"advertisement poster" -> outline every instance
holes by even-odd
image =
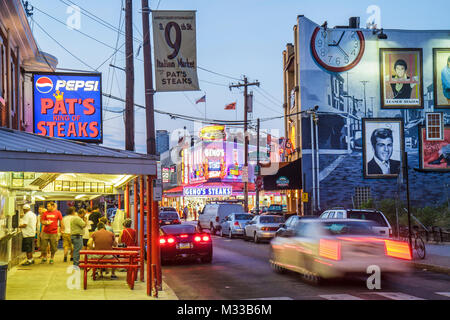
[[[34,129],[34,133],[46,136],[81,141],[97,143],[102,143],[102,99],[101,74],[59,73],[33,73]]]
[[[380,66],[382,107],[387,108],[422,108],[423,104],[422,91],[423,91],[422,80],[422,49],[401,49],[394,48],[390,49],[380,49]]]
[[[197,71],[196,38],[196,28],[195,11],[152,11],[154,51],[155,80],[157,92],[184,91],[195,91],[199,90]]]
[[[433,48],[433,58],[434,80],[436,90],[434,90],[434,99],[436,102],[435,108],[450,108],[450,48]]]
[[[444,129],[444,140],[440,141],[430,141],[426,139],[426,128],[422,126],[419,128],[420,136],[420,157],[421,169],[429,171],[450,171],[450,126],[446,126]]]

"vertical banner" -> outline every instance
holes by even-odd
[[[195,11],[152,11],[153,35],[154,42],[155,72],[156,92],[183,91],[195,91],[199,90],[197,71],[196,42],[196,32]]]

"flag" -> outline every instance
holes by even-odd
[[[204,96],[197,100],[196,103],[197,104],[201,102],[207,103],[206,102],[206,95],[204,95]]]
[[[234,103],[231,103],[225,106],[225,110],[235,110],[236,108],[236,102],[232,102]]]

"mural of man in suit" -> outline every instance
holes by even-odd
[[[368,174],[385,174],[383,175],[392,174],[399,174],[400,172],[401,162],[396,160],[390,159],[392,155],[393,151],[393,137],[392,130],[388,128],[381,128],[374,130],[371,136],[371,142],[374,152],[374,157],[368,162],[367,166]]]

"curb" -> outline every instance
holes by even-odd
[[[450,267],[447,267],[436,265],[421,263],[413,263],[413,266],[417,269],[426,269],[423,271],[431,271],[445,274],[450,275]]]

